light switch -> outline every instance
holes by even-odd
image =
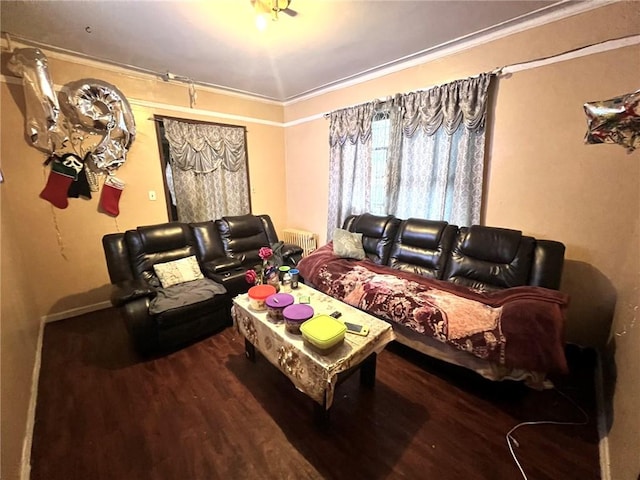
[[[152,190],[151,189],[148,193],[149,200],[151,201],[155,201],[157,199],[156,192]]]

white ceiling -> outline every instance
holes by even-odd
[[[255,25],[251,0],[167,1],[22,1],[1,0],[0,5],[0,27],[13,39],[121,65],[133,66],[159,75],[167,73],[191,79],[195,82],[278,101],[289,101],[363,75],[407,61],[538,18],[561,13],[580,2],[554,1],[403,1],[292,0],[290,7],[298,13],[295,17],[280,13],[278,21],[270,21],[266,30],[259,32]]]

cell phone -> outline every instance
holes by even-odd
[[[363,336],[367,336],[369,332],[369,327],[358,324],[354,324],[349,322],[343,322],[347,328],[347,332]]]

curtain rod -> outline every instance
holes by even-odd
[[[158,123],[162,123],[166,119],[175,121],[183,123],[213,125],[222,127],[235,128],[241,128],[247,132],[247,127],[243,125],[238,125],[228,124],[217,122],[205,121],[190,119],[175,117],[164,115],[155,115],[152,117],[150,117],[146,120],[152,121]]]
[[[604,41],[572,49],[561,53],[539,58],[516,64],[500,67],[494,71],[499,71],[498,75],[503,74],[508,74],[564,61],[620,48],[633,45],[640,43],[640,34],[635,34]]]
[[[452,80],[444,83],[421,88],[408,93],[424,91],[440,86],[452,83],[459,80]],[[404,95],[396,93],[397,94],[377,98],[371,101],[385,102],[390,100],[397,95]],[[491,71],[485,73],[493,76],[497,75],[501,72],[502,68],[498,68]],[[363,103],[355,104],[335,110],[336,111],[343,110],[349,108],[356,107],[365,103],[371,103],[369,102],[365,102]],[[329,118],[332,112],[327,112],[323,114],[323,118]],[[465,79],[477,78],[482,74],[477,74],[465,78]]]

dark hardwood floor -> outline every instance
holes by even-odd
[[[163,357],[143,361],[132,350],[118,311],[110,309],[46,325],[32,455],[32,480],[167,479],[521,479],[507,446],[505,434],[519,422],[545,420],[582,422],[582,413],[557,390],[536,391],[512,382],[491,383],[471,372],[436,361],[394,343],[378,356],[376,387],[372,390],[361,388],[358,377],[354,375],[338,387],[328,429],[321,429],[313,421],[313,403],[259,354],[255,365],[245,358],[243,338],[231,327],[212,337]],[[529,479],[600,479],[592,363],[580,353],[570,376],[555,380],[556,386],[589,414],[586,426],[540,425],[523,427],[514,434],[520,444],[515,450]]]

